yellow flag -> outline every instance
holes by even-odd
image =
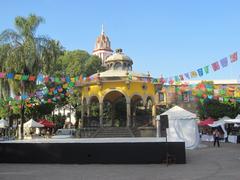
[[[192,78],[194,78],[198,76],[196,71],[193,71],[190,73]]]

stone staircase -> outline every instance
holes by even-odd
[[[134,137],[134,135],[130,129],[126,127],[102,127],[104,128],[100,128],[93,137],[96,138],[109,138],[126,137]]]

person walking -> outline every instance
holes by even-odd
[[[219,133],[218,129],[215,129],[213,132],[214,144],[213,144],[215,148],[216,142],[219,148],[220,146],[219,140],[220,138],[220,131]]]

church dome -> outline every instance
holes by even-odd
[[[123,49],[116,49],[116,52],[112,55],[108,57],[105,61],[105,63],[108,69],[117,70],[130,70],[130,71],[132,70],[132,66],[133,62],[131,58],[123,53],[122,50]]]

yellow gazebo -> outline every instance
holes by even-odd
[[[116,107],[118,102],[123,102],[125,108],[125,112],[124,119],[120,119],[120,126],[130,127],[136,125],[136,108],[140,103],[142,108],[149,109],[150,114],[149,118],[146,118],[147,123],[155,125],[154,121],[156,116],[156,108],[155,97],[154,99],[156,93],[155,89],[155,85],[151,82],[151,78],[149,74],[136,73],[132,71],[132,66],[133,62],[131,58],[124,54],[121,49],[117,49],[115,53],[109,56],[105,61],[106,71],[92,75],[95,80],[86,82],[81,85],[81,90],[82,94],[81,98],[82,108],[81,120],[88,119],[88,122],[84,120],[81,126],[83,127],[87,126],[87,124],[95,122],[101,127],[104,126],[115,126],[116,114],[119,113]],[[98,116],[95,121],[89,117],[91,117],[91,104],[96,104],[99,111]],[[109,120],[104,119],[104,108],[111,109],[111,119]],[[144,115],[141,116],[144,118]]]

